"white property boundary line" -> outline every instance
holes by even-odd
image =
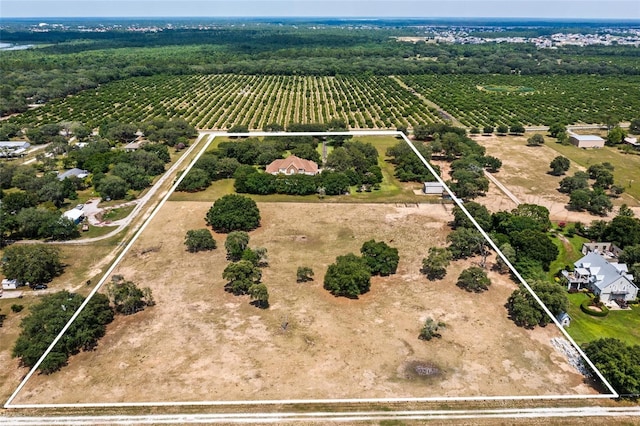
[[[435,402],[460,401],[536,400],[617,398],[619,395],[553,315],[478,223],[433,168],[412,143],[404,133],[397,131],[312,132],[269,132],[229,133],[213,131],[200,131],[200,135],[193,145],[192,150],[207,134],[212,136],[175,182],[171,188],[149,216],[77,310],[18,386],[4,405],[4,408],[75,408],[133,407],[204,406],[256,405],[351,403]],[[12,404],[13,401],[81,312],[106,281],[109,276],[116,268],[151,221],[173,193],[216,136],[238,137],[261,136],[333,136],[343,136],[349,135],[358,136],[401,136],[404,140],[466,215],[500,257],[553,321],[567,339],[611,392],[611,394],[586,395],[481,396],[469,397],[426,397],[339,399],[313,399],[226,401],[138,402],[108,403],[36,404]]]

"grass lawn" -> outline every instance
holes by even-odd
[[[394,203],[418,203],[436,201],[420,195],[416,195],[413,191],[421,187],[420,183],[403,183],[395,178],[393,165],[385,160],[387,148],[403,141],[392,136],[366,136],[352,139],[366,143],[368,142],[375,146],[379,154],[378,164],[382,170],[383,176],[383,181],[379,190],[368,192],[357,192],[356,187],[352,187],[350,196],[328,196],[321,200],[317,195],[296,196],[281,194],[260,195],[244,194],[259,202],[294,202],[353,203],[389,202]],[[175,192],[171,197],[171,201],[212,201],[223,195],[233,193],[233,179],[224,179],[213,183],[207,190],[193,193],[181,192]],[[231,139],[224,137],[220,138],[216,137],[208,148],[208,152],[215,149],[220,142]]]
[[[102,217],[102,221],[115,221],[126,218],[133,210],[135,208],[134,204],[129,206],[125,206],[111,209],[105,212]]]
[[[554,280],[555,275],[567,265],[571,265],[572,264],[583,256],[581,252],[583,243],[589,241],[586,238],[575,235],[570,238],[560,234],[551,238],[552,242],[559,248],[559,254],[556,260],[554,260],[550,265],[548,276],[550,280]]]
[[[101,227],[97,226],[89,225],[89,230],[87,231],[81,232],[80,239],[100,237],[101,236],[107,234],[116,228],[115,226],[105,226]]]
[[[568,294],[570,304],[568,312],[572,319],[571,324],[567,329],[568,332],[579,345],[601,338],[616,338],[628,344],[635,345],[640,345],[640,308],[635,306],[630,310],[611,310],[606,317],[597,317],[586,314],[580,310],[580,304],[589,297],[583,293]]]
[[[605,147],[601,149],[593,150],[580,149],[572,145],[563,145],[551,142],[546,145],[580,165],[587,168],[591,165],[604,162],[609,162],[615,167],[614,176],[616,184],[624,186],[625,192],[633,197],[637,200],[640,200],[640,156],[631,154],[624,154],[616,148],[609,147]]]

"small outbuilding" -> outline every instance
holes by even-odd
[[[5,290],[12,290],[17,289],[20,285],[16,279],[3,279],[2,282],[2,289]]]
[[[569,133],[569,142],[579,148],[603,148],[605,144],[605,140],[597,135],[580,135],[573,133]]]
[[[442,196],[444,191],[444,187],[441,183],[437,182],[424,182],[423,191],[424,194],[429,195],[437,195]]]
[[[571,322],[571,317],[565,312],[563,312],[556,316],[556,318],[562,327],[569,327]]]

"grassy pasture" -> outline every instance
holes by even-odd
[[[73,356],[68,367],[50,376],[33,376],[15,403],[281,399],[286,398],[344,398],[422,396],[586,394],[595,393],[550,344],[549,338],[561,335],[552,326],[529,331],[515,326],[507,317],[503,304],[516,286],[507,277],[490,272],[492,287],[484,294],[471,294],[454,286],[458,275],[470,262],[455,262],[442,282],[428,282],[419,272],[421,260],[431,245],[443,246],[451,217],[448,207],[427,205],[411,208],[377,204],[259,203],[263,225],[251,233],[251,246],[267,247],[270,265],[263,270],[263,281],[269,289],[271,307],[264,311],[249,305],[248,297],[237,297],[225,292],[221,273],[227,263],[223,249],[224,235],[214,235],[220,247],[217,251],[193,254],[186,252],[183,243],[186,230],[204,227],[204,216],[211,202],[167,202],[114,273],[152,288],[158,305],[134,316],[117,318],[95,350]],[[333,297],[322,288],[324,272],[337,255],[358,251],[363,242],[372,238],[385,241],[398,248],[401,259],[397,275],[373,279],[371,291],[355,300]],[[428,315],[448,324],[441,338],[426,343],[418,339],[419,328]],[[315,281],[303,284],[294,282],[297,266],[310,266],[315,272]],[[432,376],[417,376],[416,364],[433,368]]]
[[[591,165],[604,162],[610,162],[615,168],[614,173],[615,183],[625,187],[625,193],[635,198],[635,203],[627,197],[621,197],[628,205],[639,205],[637,200],[640,200],[640,156],[632,154],[626,154],[614,147],[605,146],[604,148],[596,150],[587,150],[578,148],[572,145],[563,145],[554,142],[546,144],[551,148],[560,154],[565,156],[586,169]]]

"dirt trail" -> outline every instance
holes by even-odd
[[[451,114],[432,101],[427,98],[409,86],[396,76],[390,76],[395,81],[402,87],[409,91],[429,106],[437,109],[439,113],[442,113],[449,117],[451,124],[457,127],[461,127],[466,128],[460,121]]]

